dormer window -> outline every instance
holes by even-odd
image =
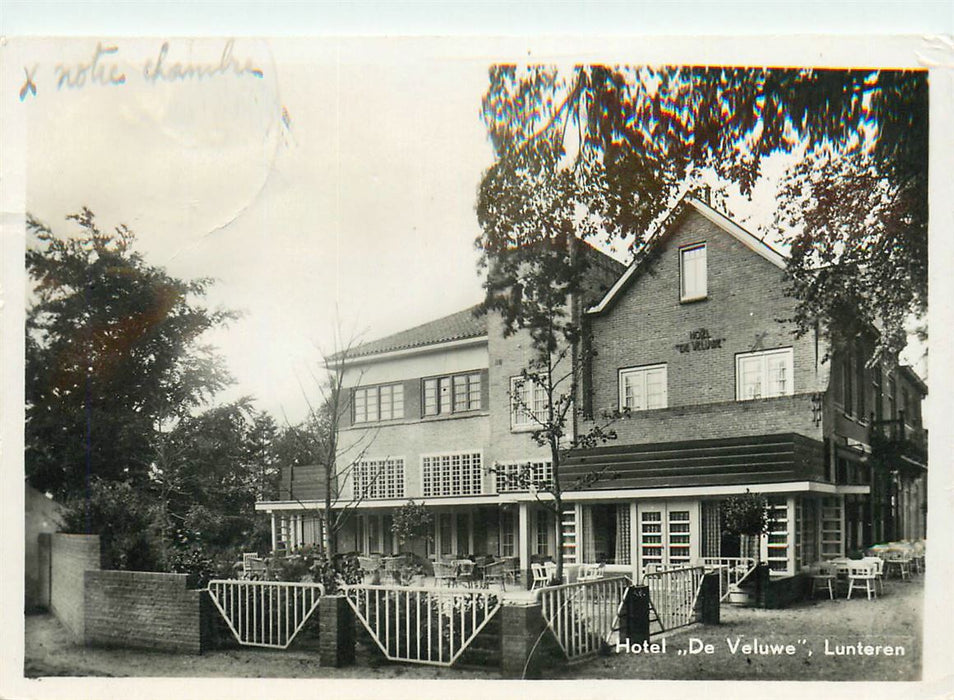
[[[707,266],[706,243],[702,243],[680,248],[680,301],[693,301],[707,298]]]

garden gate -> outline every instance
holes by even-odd
[[[235,638],[241,645],[283,649],[288,647],[317,608],[325,589],[321,583],[300,583],[269,581],[225,580],[211,580],[207,589],[212,601],[227,623]]]
[[[501,607],[500,596],[487,590],[441,589],[414,587],[356,584],[344,586],[343,591],[349,604],[362,624],[388,659],[394,661],[449,666],[455,663]]]
[[[691,566],[661,570],[644,574],[643,583],[649,587],[651,611],[655,611],[655,618],[650,621],[655,622],[660,626],[659,633],[691,624],[701,618],[701,611],[697,609],[697,602],[701,591],[705,570],[703,566]]]
[[[581,659],[597,653],[603,645],[610,644],[613,634],[619,630],[618,623],[625,590],[631,583],[626,576],[617,576],[547,587],[537,590],[536,597],[541,603],[541,611],[547,625],[554,635],[569,660]]]

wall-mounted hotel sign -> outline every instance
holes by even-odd
[[[700,351],[721,348],[725,338],[712,338],[707,328],[701,328],[689,332],[689,342],[682,343],[678,343],[674,346],[681,354],[685,354],[691,351]]]

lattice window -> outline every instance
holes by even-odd
[[[400,498],[404,497],[404,458],[390,458],[382,460],[366,460],[356,463],[353,468],[354,499],[365,498],[369,499]]]
[[[534,461],[512,462],[498,463],[495,471],[497,492],[502,493],[527,492],[532,485],[539,490],[548,486],[552,481],[552,465],[550,461],[544,460]]]
[[[422,457],[423,496],[447,496],[476,495],[482,492],[482,480],[481,476],[482,460],[480,453],[460,453],[456,454],[427,456]]]

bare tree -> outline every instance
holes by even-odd
[[[318,388],[318,401],[311,400],[303,386],[303,392],[308,408],[308,415],[303,424],[294,428],[297,439],[306,441],[304,451],[312,457],[319,469],[320,484],[322,488],[322,503],[316,510],[321,529],[322,549],[330,559],[336,552],[337,535],[342,531],[363,501],[370,496],[385,468],[388,458],[376,460],[373,467],[365,459],[377,436],[377,429],[370,429],[355,433],[356,439],[348,444],[342,444],[341,428],[351,410],[351,391],[361,383],[362,373],[354,384],[346,383],[347,365],[357,344],[355,338],[351,338],[332,353],[323,355],[324,376],[312,375],[313,382]],[[355,478],[359,467],[367,470],[360,480]],[[345,485],[350,481],[352,485],[350,498]],[[308,507],[303,501],[294,498],[304,508]]]
[[[512,411],[534,427],[530,437],[540,448],[548,448],[551,466],[549,473],[530,462],[504,466],[496,463],[490,468],[508,488],[530,491],[538,503],[554,514],[556,525],[556,579],[562,582],[564,565],[563,544],[565,530],[562,516],[565,493],[584,489],[600,481],[617,478],[618,474],[603,468],[585,471],[568,481],[562,471],[570,450],[587,449],[617,439],[611,425],[622,415],[618,412],[603,414],[600,421],[592,422],[586,430],[579,432],[576,428],[586,417],[578,401],[582,369],[590,352],[567,342],[553,352],[542,353],[528,363],[514,383],[510,396]]]

